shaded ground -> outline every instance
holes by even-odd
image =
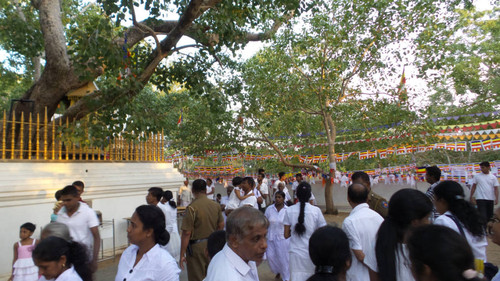
[[[328,224],[335,225],[335,224],[340,227],[343,221],[348,215],[351,209],[348,204],[346,198],[346,189],[341,188],[337,185],[335,185],[333,194],[335,206],[339,209],[339,215],[325,215],[325,218]],[[114,280],[119,260],[119,255],[114,261],[112,260],[106,261],[99,264],[99,269],[96,275],[96,281],[105,281]],[[380,184],[373,187],[373,191],[388,199],[390,198],[393,193],[400,189],[410,187],[403,185],[388,185]],[[496,265],[500,265],[500,246],[493,243],[488,239],[489,244],[487,250],[488,261]],[[274,281],[275,274],[272,273],[266,261],[259,266],[259,277],[261,281]],[[319,184],[315,184],[313,187],[313,191],[317,199],[319,207],[324,210],[324,188]],[[225,193],[224,188],[220,185],[217,185],[215,193],[221,193],[224,197]],[[425,192],[429,184],[419,183],[418,189]],[[180,279],[182,281],[187,281],[187,275],[185,270],[181,272]]]

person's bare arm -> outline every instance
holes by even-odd
[[[368,268],[369,270],[370,281],[380,281],[380,279],[377,272],[373,271],[371,268]]]
[[[101,243],[100,238],[100,234],[97,226],[90,228],[93,238],[93,255],[92,259],[91,268],[92,273],[95,273],[97,270],[97,263],[100,247]]]
[[[498,204],[498,200],[499,196],[498,186],[494,186],[495,201],[495,205]]]
[[[475,197],[474,199],[474,194],[476,190],[477,185],[475,184],[477,183],[474,183],[471,188],[470,197],[470,201],[471,203],[476,204]]]
[[[284,235],[285,239],[287,239],[291,237],[291,226],[289,225],[284,225]]]
[[[245,196],[241,196],[240,191],[241,190],[236,190],[236,189],[234,190],[235,194],[239,200],[243,200],[249,197],[249,196],[253,196],[253,194],[246,194]]]
[[[365,255],[363,251],[361,250],[350,249],[353,251],[354,255],[358,261],[361,261],[359,262],[364,263],[363,260],[364,262]]]
[[[13,250],[13,254],[12,269],[12,273],[9,279],[7,280],[11,281],[13,278],[13,274],[14,268],[13,266],[15,262],[18,258],[18,243],[14,243]]]
[[[192,232],[190,231],[182,230],[181,241],[180,258],[179,265],[182,271],[183,269],[184,271],[184,263],[188,264],[187,263],[186,257],[185,257],[187,249]]]
[[[223,220],[219,222],[217,228],[217,230],[223,230],[224,228],[224,221]]]

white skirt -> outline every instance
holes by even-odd
[[[306,256],[295,253],[290,253],[290,258],[289,262],[290,268],[291,281],[303,281],[307,279],[314,274],[315,270],[315,266],[312,262],[309,256]]]
[[[289,262],[289,255],[288,251],[289,247],[289,239],[281,239],[279,240],[268,240],[268,247],[266,252],[268,263],[272,272],[276,274],[280,274],[283,281],[290,281]]]
[[[162,247],[167,250],[174,259],[178,262],[179,262],[180,258],[180,251],[181,241],[179,233],[175,231],[172,232],[168,234],[170,234],[170,239],[167,245],[163,246]]]
[[[24,258],[22,259],[17,259],[13,266],[14,270],[13,275],[13,281],[36,281],[39,279],[38,276],[38,267],[36,267],[34,263],[32,258]]]

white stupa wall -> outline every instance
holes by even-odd
[[[149,188],[155,186],[171,190],[176,198],[177,191],[185,178],[169,163],[119,162],[47,162],[21,161],[15,162],[0,162],[0,216],[2,223],[0,230],[0,280],[6,280],[10,276],[13,254],[13,244],[19,240],[19,226],[27,221],[36,224],[37,228],[33,237],[38,239],[42,227],[50,222],[50,217],[55,201],[55,192],[76,180],[82,180],[85,184],[85,191],[81,198],[90,203],[92,208],[101,212],[103,220],[115,219],[115,236],[116,248],[123,249],[128,243],[126,234],[127,222],[125,218],[130,217],[137,206],[145,204],[145,197]],[[104,248],[105,252],[110,253],[112,247],[111,238],[111,229],[105,229],[101,235],[105,238]]]

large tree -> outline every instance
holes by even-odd
[[[239,96],[247,125],[248,140],[259,141],[275,150],[285,165],[324,171],[320,167],[304,164],[292,163],[283,157],[282,148],[298,140],[297,135],[304,135],[311,139],[321,138],[327,145],[329,166],[325,172],[332,178],[336,168],[336,144],[339,129],[368,128],[400,121],[411,121],[416,115],[408,110],[406,92],[402,89],[397,90],[399,76],[407,59],[414,51],[414,40],[431,22],[429,16],[441,13],[445,3],[451,10],[457,2],[443,1],[411,0],[398,1],[386,0],[365,1],[340,0],[317,3],[310,14],[306,14],[276,37],[274,43],[247,62],[242,68],[245,90]],[[328,180],[325,189],[326,213],[336,213],[332,196],[332,183]],[[408,132],[409,128],[403,124],[396,129],[381,133],[386,136]],[[372,134],[368,129],[365,134]],[[414,136],[410,141],[416,141]]]
[[[251,41],[259,41],[268,38],[285,22],[303,9],[298,0],[262,1],[220,1],[216,0],[166,1],[155,0],[125,1],[101,0],[96,4],[83,5],[77,0],[54,1],[50,0],[25,1],[21,0],[1,0],[2,9],[0,20],[5,28],[0,28],[0,43],[2,48],[9,53],[10,66],[5,72],[9,74],[23,72],[31,81],[31,86],[21,95],[22,99],[35,101],[31,112],[31,104],[19,103],[15,108],[16,112],[39,114],[43,117],[46,108],[50,119],[58,110],[63,123],[72,122],[100,110],[111,111],[130,102],[150,83],[155,83],[155,89],[167,93],[171,85],[178,83],[193,94],[202,95],[210,94],[213,90],[208,88],[206,70],[216,65],[226,66],[232,63],[231,55]],[[100,89],[71,105],[67,99],[67,93],[94,81],[99,84]],[[146,19],[138,22],[135,11],[139,7],[149,13]],[[179,45],[180,38],[191,38],[193,43]],[[188,48],[194,51],[188,54],[181,51]],[[128,18],[133,24],[123,25]],[[166,14],[178,14],[167,19]],[[61,120],[54,120],[56,125]]]

